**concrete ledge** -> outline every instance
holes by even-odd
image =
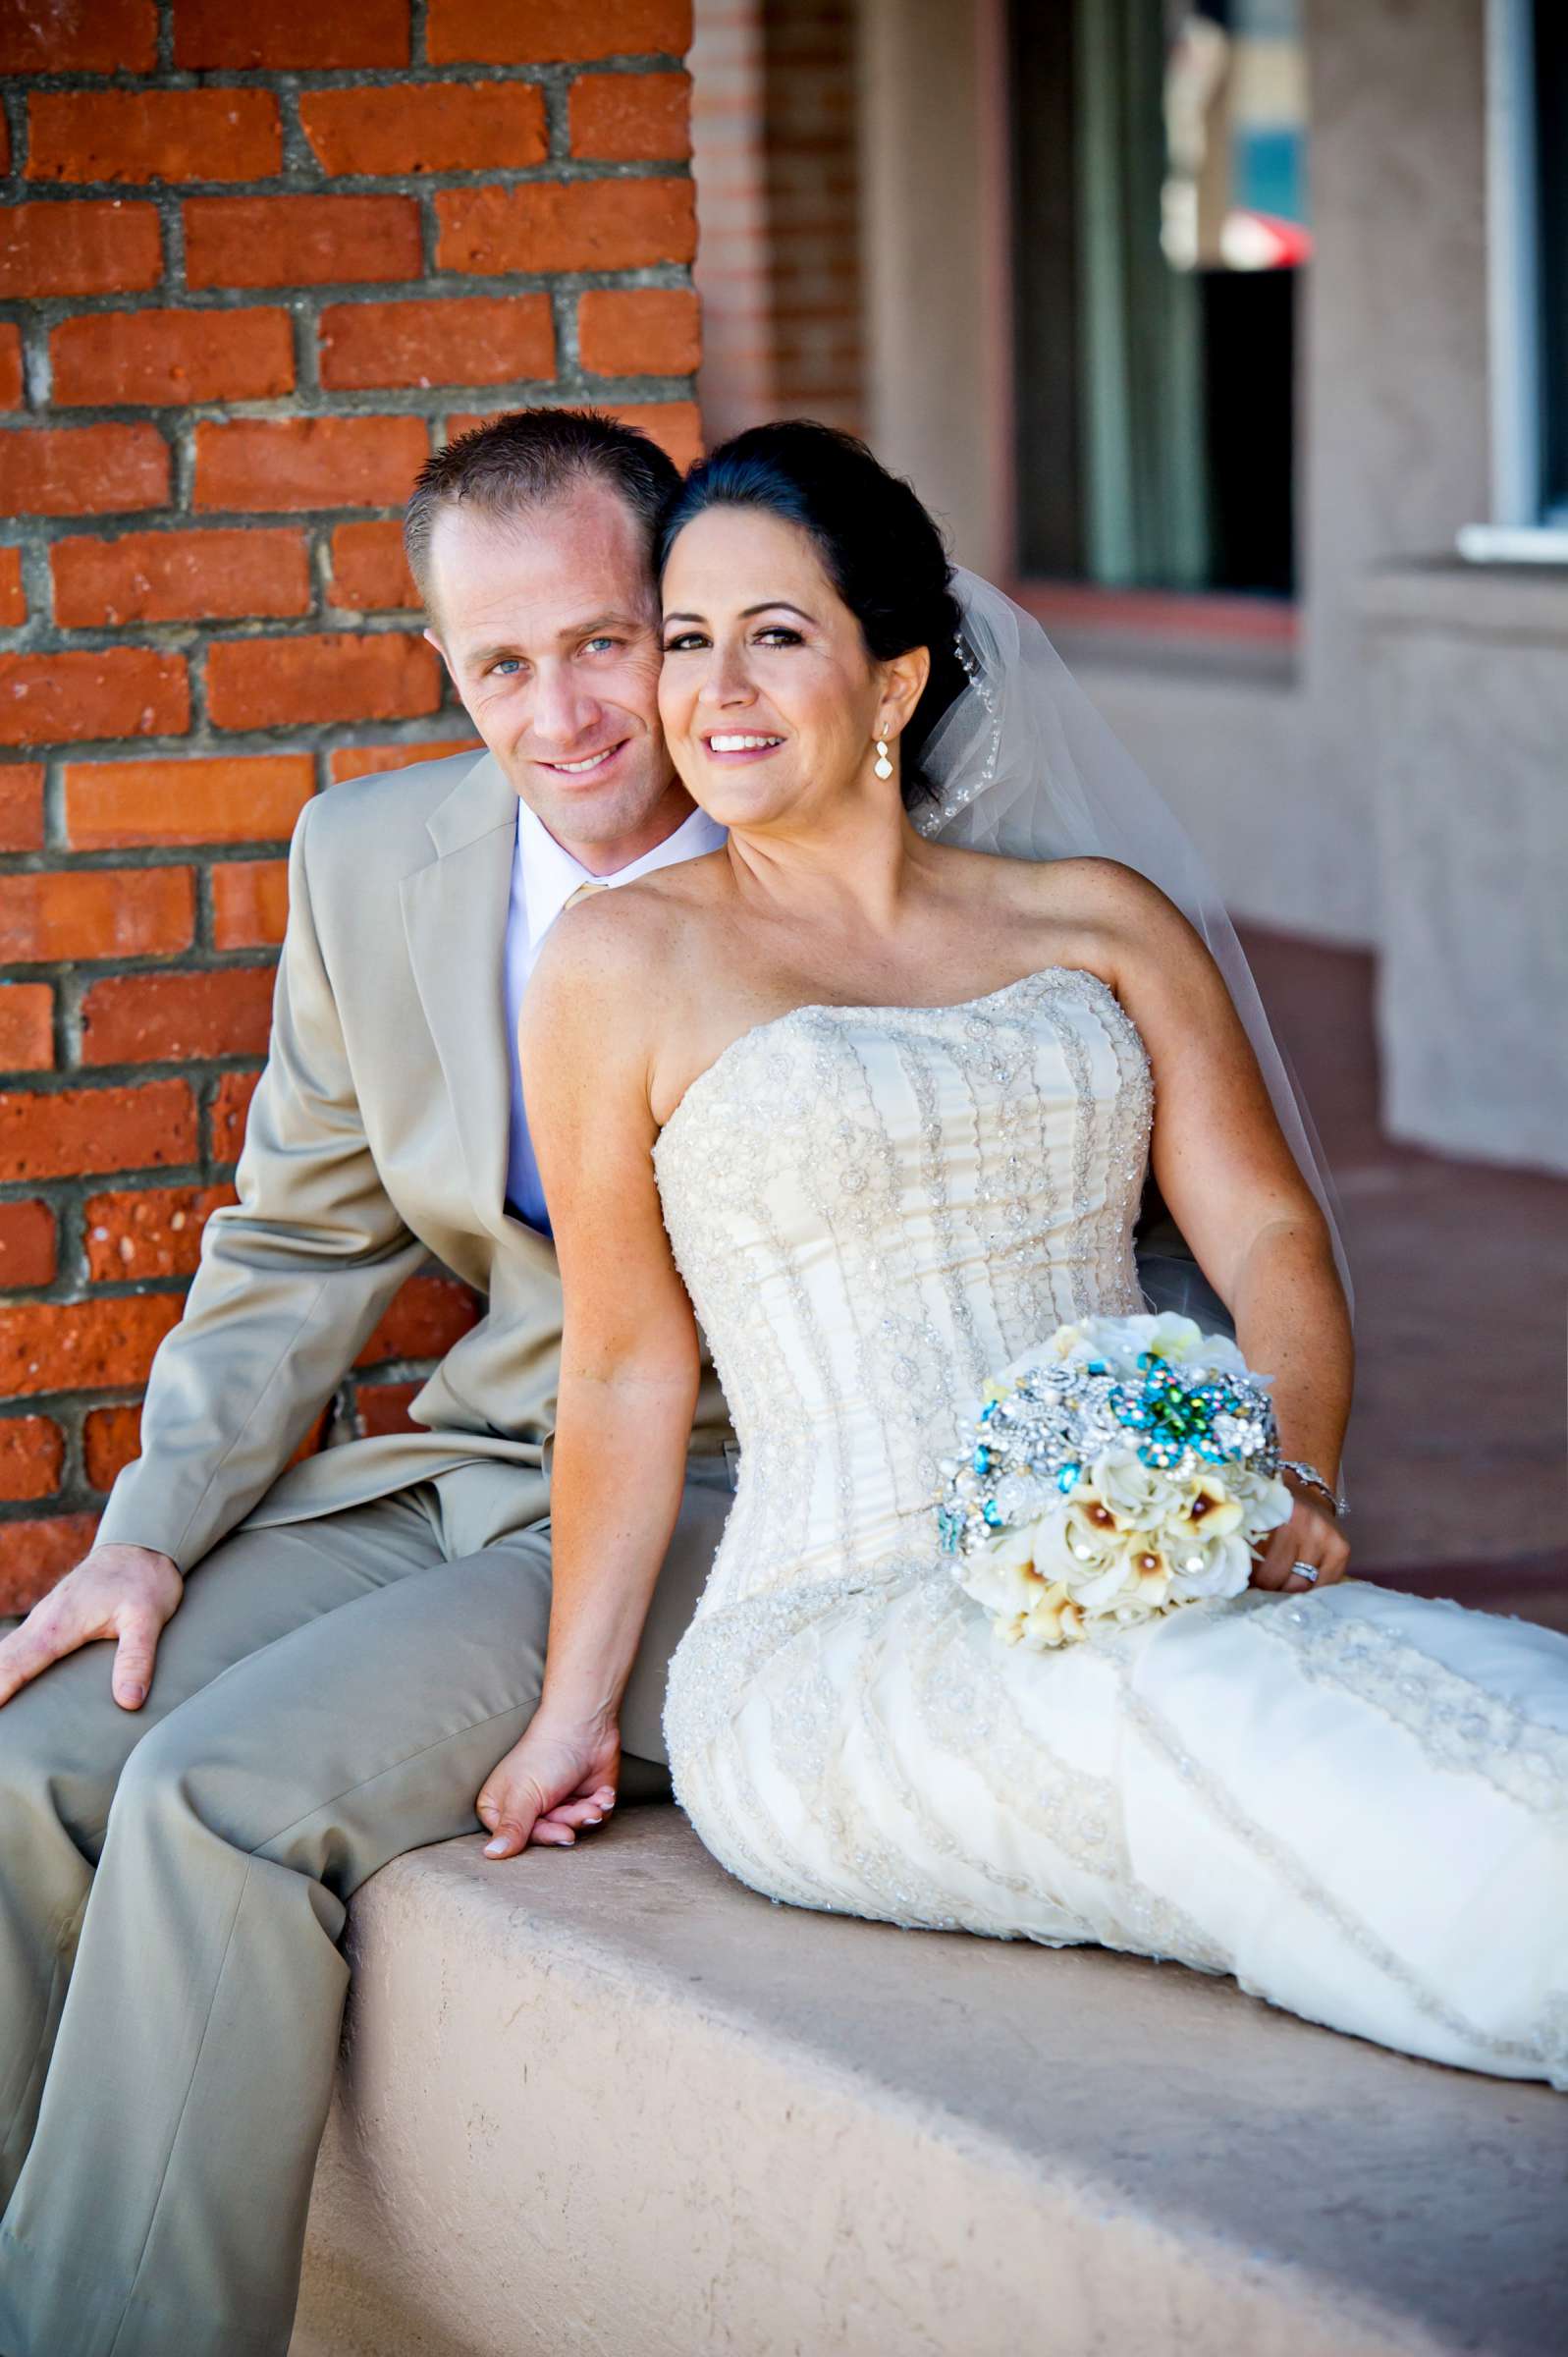
[[[1174,1966],[892,1929],[774,1908],[722,1875],[672,1809],[634,1810],[574,1852],[487,1867],[467,1840],[413,1854],[373,1879],[352,1908],[356,1981],[344,2067],[312,2214],[305,2290],[291,2357],[1426,2357],[1468,2350],[1528,2357],[1568,2344],[1568,2103],[1543,2088],[1477,2079],[1318,2031]]]

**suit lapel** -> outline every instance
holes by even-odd
[[[400,891],[410,964],[447,1085],[472,1201],[483,1222],[499,1235],[520,1232],[505,1211],[513,1049],[505,1034],[504,958],[516,825],[516,796],[492,755],[476,761],[426,823],[437,856],[405,878]]]

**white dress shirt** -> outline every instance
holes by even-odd
[[[670,837],[624,868],[609,876],[595,877],[556,841],[536,815],[520,798],[505,952],[505,1010],[511,1056],[511,1107],[507,1200],[512,1213],[546,1235],[551,1229],[524,1108],[516,1047],[518,1021],[526,985],[547,933],[574,892],[586,882],[618,887],[669,865],[708,853],[726,842],[726,830],[696,808]]]

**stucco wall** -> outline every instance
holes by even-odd
[[[998,380],[1004,356],[996,314],[1004,295],[992,175],[1004,167],[988,80],[1000,20],[993,0],[860,0],[859,17],[863,253],[870,359],[866,396],[867,435],[884,462],[910,477],[949,532],[958,558],[982,572],[1000,573],[1008,561],[995,509],[1004,390]]]
[[[1383,879],[1379,1003],[1385,1123],[1393,1135],[1473,1159],[1528,1164],[1568,1174],[1568,808],[1564,805],[1562,745],[1568,740],[1568,581],[1552,568],[1467,570],[1458,564],[1391,571],[1369,581],[1364,602]]]
[[[1378,912],[1368,847],[1373,787],[1361,584],[1373,565],[1451,550],[1457,528],[1487,512],[1483,0],[1308,0],[1311,192],[1317,248],[1310,287],[1305,398],[1303,688],[1308,711],[1310,825],[1293,845],[1292,866],[1344,930],[1376,941]]]

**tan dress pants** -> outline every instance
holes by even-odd
[[[128,1715],[109,1699],[109,1648],[97,1644],[55,1666],[0,1711],[0,2347],[3,2357],[282,2357],[291,2335],[313,2165],[328,2108],[349,1973],[339,1947],[348,1898],[393,1856],[477,1829],[473,1803],[484,1779],[528,1725],[540,1690],[549,1608],[549,1531],[540,1480],[508,1467],[470,1464],[396,1496],[314,1521],[236,1533],[195,1568],[162,1641],[148,1704]],[[722,1459],[695,1463],[623,1715],[626,1799],[668,1792],[659,1724],[666,1665],[700,1594],[731,1497]],[[528,1876],[570,1870],[570,1858],[536,1852],[495,1866],[524,1895]]]

